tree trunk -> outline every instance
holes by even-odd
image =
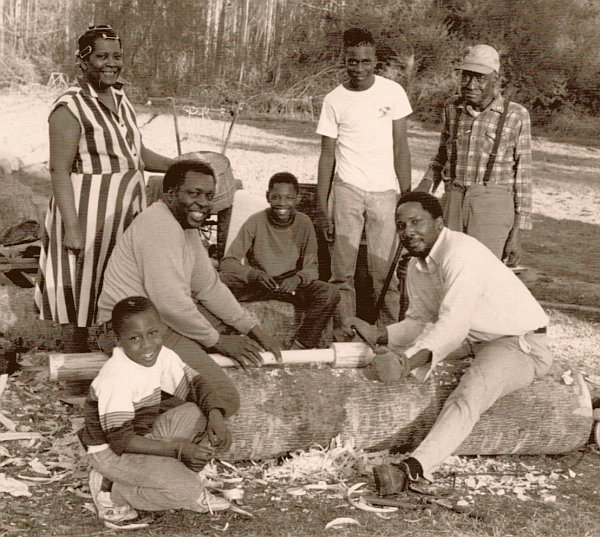
[[[218,13],[218,20],[216,32],[216,41],[214,59],[214,72],[216,79],[220,78],[225,58],[223,57],[224,49],[224,34],[226,10],[226,3],[223,2]]]
[[[237,54],[240,58],[240,64],[238,78],[238,84],[240,87],[243,82],[245,68],[248,56],[248,20],[249,0],[241,0],[241,14],[239,46],[238,47]]]
[[[4,57],[5,49],[5,32],[4,9],[4,0],[0,0],[0,57]]]
[[[392,384],[386,384],[372,380],[372,368],[336,370],[328,369],[310,370],[304,369],[276,370],[268,373],[256,370],[247,373],[228,369],[241,395],[241,410],[229,421],[234,440],[230,456],[234,460],[273,458],[297,449],[306,449],[315,444],[325,446],[339,434],[343,440],[353,439],[356,447],[369,450],[389,449],[404,452],[414,449],[423,439],[433,424],[444,402],[456,385],[456,381],[448,382],[440,372],[424,384],[412,379]],[[457,454],[467,455],[526,454],[547,454],[567,452],[584,445],[589,438],[592,426],[591,401],[583,379],[579,377],[574,385],[566,386],[558,375],[552,375],[502,399],[483,415],[471,434],[459,448]]]

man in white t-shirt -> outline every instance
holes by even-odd
[[[317,131],[321,136],[321,150],[318,172],[318,188],[319,216],[316,223],[318,228],[332,245],[332,271],[331,282],[340,285],[340,313],[342,318],[356,315],[356,298],[354,276],[359,246],[364,227],[366,235],[369,260],[369,268],[376,296],[380,293],[398,243],[394,219],[395,207],[399,194],[410,191],[411,183],[410,152],[407,139],[406,117],[413,111],[404,90],[399,84],[374,74],[377,62],[375,45],[371,32],[361,28],[351,28],[344,33],[345,62],[348,79],[325,96]],[[379,323],[387,325],[398,321],[399,307],[398,280],[393,277],[379,316]]]

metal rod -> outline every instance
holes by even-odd
[[[227,148],[236,119],[238,114],[239,106],[238,104],[233,112],[233,115],[232,120],[230,124],[226,138],[222,147],[221,154],[225,155]]]
[[[179,131],[177,114],[174,97],[169,97],[168,99],[171,103],[172,107],[172,111],[174,123],[176,139],[177,149],[178,156],[181,156],[182,152],[181,148],[180,135]]]

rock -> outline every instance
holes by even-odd
[[[22,166],[19,171],[25,175],[29,178],[47,180],[45,181],[50,181],[50,173],[46,162],[36,162],[31,164]]]
[[[242,302],[242,306],[270,333],[286,348],[291,344],[294,338],[296,330],[300,323],[300,318],[296,316],[294,306],[288,303],[272,300],[268,301],[248,302]]]
[[[35,306],[33,298],[33,288],[25,289],[10,285],[0,287],[0,309],[4,312],[2,316],[8,316],[9,320],[3,330],[4,336],[10,340],[15,341],[21,337],[24,349],[32,349],[57,350],[56,342],[60,337],[60,325],[39,319],[39,314]]]
[[[2,211],[0,211],[0,233],[8,227],[26,220],[38,220],[38,209],[34,201],[33,192],[31,188],[23,184],[13,177],[6,176],[0,178],[0,207],[2,207]]]
[[[5,158],[1,158],[3,159],[0,159],[0,176],[7,176],[12,174],[14,170],[12,164],[10,160]]]
[[[269,332],[282,344],[284,348],[288,348],[293,341],[297,330],[301,323],[301,314],[296,312],[292,304],[274,300],[269,301],[249,302],[241,302],[242,306]],[[318,348],[328,348],[333,339],[333,326],[331,321],[324,332]]]

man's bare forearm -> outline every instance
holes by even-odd
[[[329,194],[331,186],[335,164],[335,157],[331,154],[324,154],[322,153],[319,159],[317,186],[317,200],[318,198],[319,209],[326,212]]]

